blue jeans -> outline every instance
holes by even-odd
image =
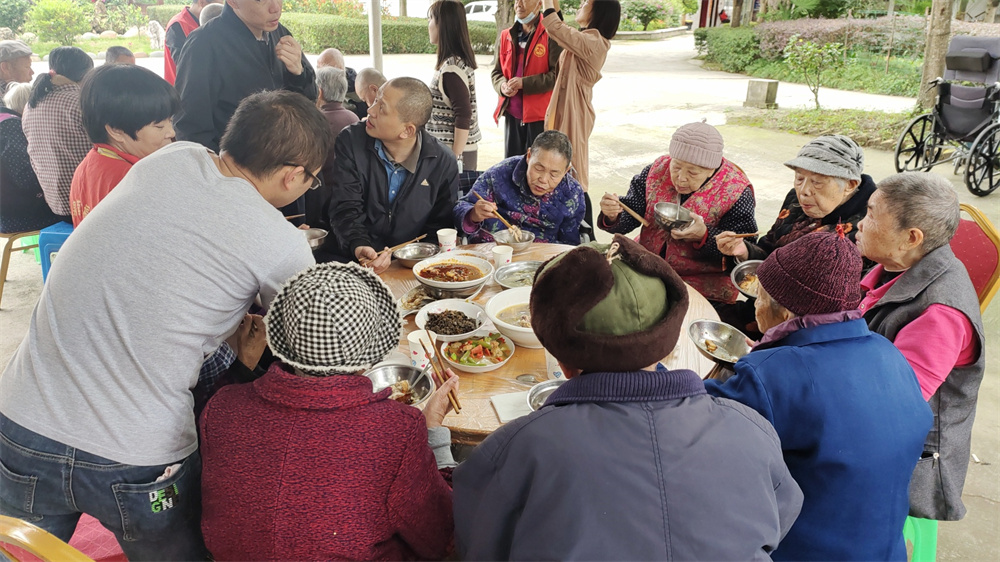
[[[113,532],[129,560],[205,560],[207,555],[200,529],[201,497],[200,484],[201,462],[197,452],[180,462],[180,469],[165,480],[156,482],[168,465],[152,466],[126,465],[73,448],[33,432],[0,415],[0,513],[22,519],[46,530],[65,541],[71,539],[82,512],[91,515]]]

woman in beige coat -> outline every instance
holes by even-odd
[[[558,0],[543,0],[543,24],[548,33],[564,50],[560,58],[557,78],[545,118],[546,128],[558,130],[566,134],[570,139],[573,149],[572,163],[575,176],[586,192],[588,188],[588,141],[594,126],[595,114],[592,104],[592,88],[601,77],[600,72],[606,60],[611,38],[615,36],[619,25],[621,9],[618,0],[583,0],[575,18],[581,30],[573,29],[562,21]],[[588,196],[588,217],[590,209]]]

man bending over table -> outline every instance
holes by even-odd
[[[456,547],[463,560],[767,560],[796,518],[804,498],[782,460],[780,441],[769,423],[751,409],[736,402],[709,396],[697,374],[687,369],[669,371],[658,364],[677,344],[689,304],[686,284],[664,260],[619,233],[611,246],[589,243],[550,260],[538,273],[530,298],[531,326],[546,350],[557,359],[568,380],[553,393],[540,410],[505,425],[486,439],[454,473]]]
[[[458,165],[451,152],[423,129],[430,117],[432,102],[430,91],[425,84],[416,78],[402,77],[385,82],[368,113],[368,120],[345,128],[337,137],[335,174],[337,185],[333,186],[329,212],[336,246],[328,242],[318,254],[320,261],[355,259],[375,260],[369,264],[378,274],[384,271],[392,261],[389,253],[378,254],[378,250],[407,241],[423,234],[434,240],[438,229],[452,227],[452,208],[458,197]]]
[[[567,174],[572,156],[572,148],[568,137],[561,132],[552,130],[539,134],[525,155],[508,158],[490,168],[479,177],[469,194],[457,203],[454,209],[456,228],[469,236],[470,242],[493,242],[493,233],[507,228],[493,213],[498,212],[514,225],[535,235],[535,241],[578,245],[580,241],[580,225],[584,219],[585,209],[583,189],[577,181]]]
[[[177,142],[141,160],[75,231],[60,251],[31,318],[28,332],[0,379],[0,513],[32,522],[68,542],[82,513],[90,514],[115,534],[128,559],[204,560],[205,551],[199,527],[201,471],[192,393],[202,363],[238,325],[259,293],[266,307],[285,281],[314,262],[306,239],[276,208],[296,199],[314,185],[333,138],[326,120],[313,103],[300,94],[278,91],[255,94],[241,102],[223,137],[219,156],[191,142]]]

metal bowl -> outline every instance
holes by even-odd
[[[534,385],[529,391],[527,397],[527,402],[529,407],[532,411],[536,411],[542,407],[550,395],[561,385],[568,379],[552,379]]]
[[[409,365],[387,364],[375,367],[363,374],[372,381],[373,392],[377,392],[401,380],[408,380],[412,385],[422,370]],[[436,387],[429,375],[422,378],[412,390],[414,399],[413,406],[421,404],[427,400]]]
[[[304,231],[303,230],[310,247],[314,249],[321,246],[328,235],[328,231],[320,228],[310,228]]]
[[[667,231],[675,229],[683,229],[693,224],[694,220],[688,209],[673,203],[662,202],[654,204],[654,218],[657,225]]]
[[[738,329],[728,324],[717,321],[703,319],[692,322],[689,326],[688,331],[689,336],[704,356],[724,366],[731,368],[742,357],[752,351],[747,343],[747,337]],[[709,351],[706,341],[716,346],[713,351]]]
[[[495,272],[494,277],[495,281],[502,286],[507,289],[532,286],[536,272],[543,262],[539,261],[525,261],[521,262],[515,262],[502,266]]]
[[[758,267],[764,262],[761,260],[747,260],[737,265],[731,273],[731,280],[739,291],[744,295],[750,298],[758,298],[756,292],[745,290],[740,284],[751,274],[755,275]]]
[[[420,261],[436,255],[440,252],[440,248],[436,244],[428,243],[411,243],[393,252],[392,257],[399,261],[401,265],[407,268],[411,268]]]
[[[516,242],[513,241],[513,236],[509,230],[503,230],[491,234],[497,244],[511,246],[515,253],[521,252],[527,249],[534,241],[535,237],[534,233],[524,230],[521,231],[521,238]]]

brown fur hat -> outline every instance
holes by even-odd
[[[613,242],[618,244],[617,257],[609,263],[607,256],[609,245],[587,244],[553,258],[538,270],[530,299],[531,325],[542,345],[557,359],[567,365],[588,372],[608,371],[612,372],[635,371],[654,364],[671,353],[677,343],[688,306],[688,292],[683,281],[666,261],[625,236],[615,235]]]

